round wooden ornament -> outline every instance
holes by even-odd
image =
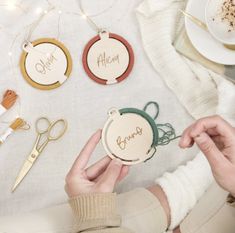
[[[98,83],[106,85],[109,84],[114,84],[122,81],[128,77],[133,68],[134,62],[134,53],[132,48],[130,44],[122,37],[116,34],[111,33],[104,31],[89,41],[84,50],[83,55],[83,65],[86,72],[90,78]]]
[[[49,90],[57,88],[63,84],[67,80],[71,73],[72,69],[72,59],[70,54],[67,48],[63,44],[58,41],[54,39],[48,38],[44,38],[23,44],[23,52],[20,61],[20,65],[23,76],[28,83],[32,86],[38,89],[45,90]]]
[[[163,124],[156,124],[155,121],[159,113],[159,108],[157,102],[150,102],[145,106],[144,110],[140,110],[135,108],[125,108],[119,110],[115,108],[111,109],[108,113],[109,117],[102,131],[102,141],[104,148],[109,156],[113,159],[116,158],[120,159],[124,164],[129,165],[137,164],[148,160],[153,157],[156,152],[156,147],[159,145],[165,145],[174,139],[178,138],[175,134],[173,127],[169,123]],[[157,111],[155,116],[151,117],[150,115],[145,112],[148,106],[153,104],[155,106]]]

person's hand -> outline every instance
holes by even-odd
[[[14,91],[10,90],[8,90],[4,93],[3,98],[3,99],[1,103],[1,104],[4,108],[9,109],[14,105],[16,101],[18,96],[17,95]]]
[[[211,117],[207,117],[199,120],[185,130],[179,143],[180,147],[184,148],[191,147],[195,142],[204,154],[208,160],[210,164],[213,174],[218,184],[223,188],[228,191],[235,197],[235,129],[227,122],[218,116],[213,116]]]
[[[74,163],[66,178],[66,182],[65,189],[69,197],[75,197],[80,194],[89,193],[102,193],[113,192],[115,185],[125,177],[128,173],[129,167],[122,165],[121,161],[117,160],[112,160],[107,156],[102,159],[90,167],[86,168],[87,164],[101,137],[101,130],[99,130],[91,137],[87,143]]]

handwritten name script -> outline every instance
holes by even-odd
[[[52,67],[55,62],[56,61],[57,61],[56,57],[52,54],[49,55],[51,56],[47,56],[49,57],[45,60],[40,59],[39,62],[36,63],[35,66],[36,71],[44,75],[46,75],[48,71],[51,71],[52,69]]]
[[[106,56],[108,55],[104,52],[100,54],[97,58],[97,64],[99,68],[103,67],[106,68],[106,67],[116,63],[117,64],[121,63],[120,62],[120,58],[119,54],[118,54],[114,56]]]
[[[137,136],[141,136],[143,133],[143,129],[139,127],[136,127],[136,131],[129,135],[123,138],[120,136],[118,136],[117,141],[116,139],[117,144],[121,150],[125,150],[130,141],[133,141]]]

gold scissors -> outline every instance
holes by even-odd
[[[50,141],[55,141],[62,137],[66,131],[67,129],[67,123],[64,119],[60,119],[52,123],[46,117],[42,117],[37,120],[35,124],[36,132],[37,132],[37,136],[35,144],[30,154],[24,163],[17,177],[14,185],[12,189],[12,192],[16,191],[15,190],[25,177],[34,164],[37,159],[42,152]],[[43,136],[45,138],[44,142],[40,142]],[[60,129],[57,130],[55,129],[61,125]]]

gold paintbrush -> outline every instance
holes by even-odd
[[[187,17],[194,23],[204,30],[208,32],[209,32],[207,25],[203,22],[194,16],[180,9],[180,12],[186,17]],[[225,47],[232,50],[235,50],[235,45],[223,44],[224,46]]]

